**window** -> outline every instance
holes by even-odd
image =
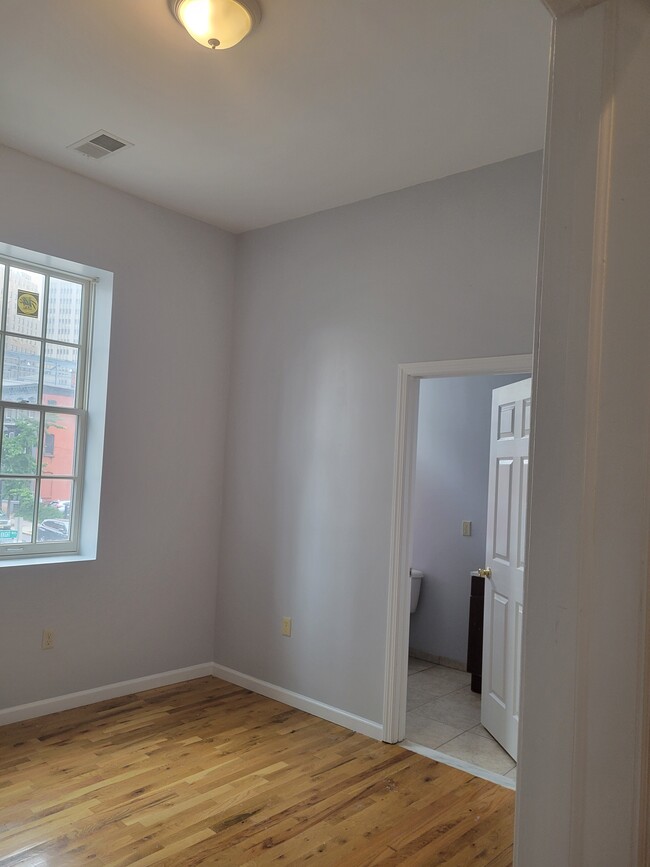
[[[43,454],[48,457],[54,457],[54,449],[56,441],[55,434],[47,432],[44,435]],[[49,400],[48,403],[52,403]]]
[[[93,304],[94,284],[90,279],[4,258],[0,260],[0,409],[2,414],[0,430],[0,556],[25,556],[78,551],[83,488],[86,422],[88,407],[87,371],[89,367],[90,317]]]

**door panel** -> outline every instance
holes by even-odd
[[[506,684],[507,674],[506,667],[507,663],[505,651],[506,647],[508,616],[508,599],[495,593],[493,598],[491,628],[491,642],[489,660],[491,673],[490,688],[491,698],[495,700],[505,708],[506,704]]]
[[[510,527],[513,461],[501,459],[497,461],[495,496],[494,545],[494,552],[493,556],[498,557],[505,562],[510,562]]]
[[[515,404],[506,404],[499,407],[499,414],[498,437],[500,440],[513,438],[515,431]]]
[[[529,463],[528,458],[522,458],[520,467],[521,477],[519,489],[520,490],[519,507],[518,548],[518,567],[523,569],[525,564],[526,526],[527,514],[528,482],[528,469]]]
[[[531,424],[531,380],[527,379],[493,391],[486,547],[486,566],[491,569],[491,577],[486,579],[484,627],[483,682],[481,709],[481,722],[516,760],[520,695],[521,643],[524,605],[523,590],[528,482],[528,447]]]
[[[520,701],[521,671],[522,630],[523,632],[523,605],[517,603],[516,610],[515,635],[515,667],[514,686],[513,715],[519,720]]]
[[[526,398],[523,403],[522,428],[521,436],[529,436],[531,428],[531,414],[532,402],[531,398]]]

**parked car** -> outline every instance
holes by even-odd
[[[52,500],[48,505],[51,507],[56,509],[60,512],[67,516],[70,511],[70,507],[71,503],[70,500]]]
[[[37,542],[54,541],[69,541],[69,521],[56,519],[45,519],[37,525]]]

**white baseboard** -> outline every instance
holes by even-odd
[[[382,739],[383,730],[380,724],[275,685],[215,663],[210,662],[189,667],[142,677],[29,703],[0,710],[0,726],[22,721],[127,695],[206,676],[214,676],[347,728],[378,740]]]
[[[143,691],[198,678],[213,675],[213,663],[209,662],[189,667],[142,677],[47,699],[0,710],[0,726],[86,705]]]
[[[383,735],[383,729],[381,724],[356,715],[335,707],[226,667],[214,662],[212,670],[214,676],[250,690],[321,718],[370,737],[376,740],[381,740]]]

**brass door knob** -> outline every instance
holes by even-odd
[[[487,567],[486,568],[482,568],[478,570],[478,573],[480,577],[488,578],[489,579],[491,578],[492,572],[491,568]]]

